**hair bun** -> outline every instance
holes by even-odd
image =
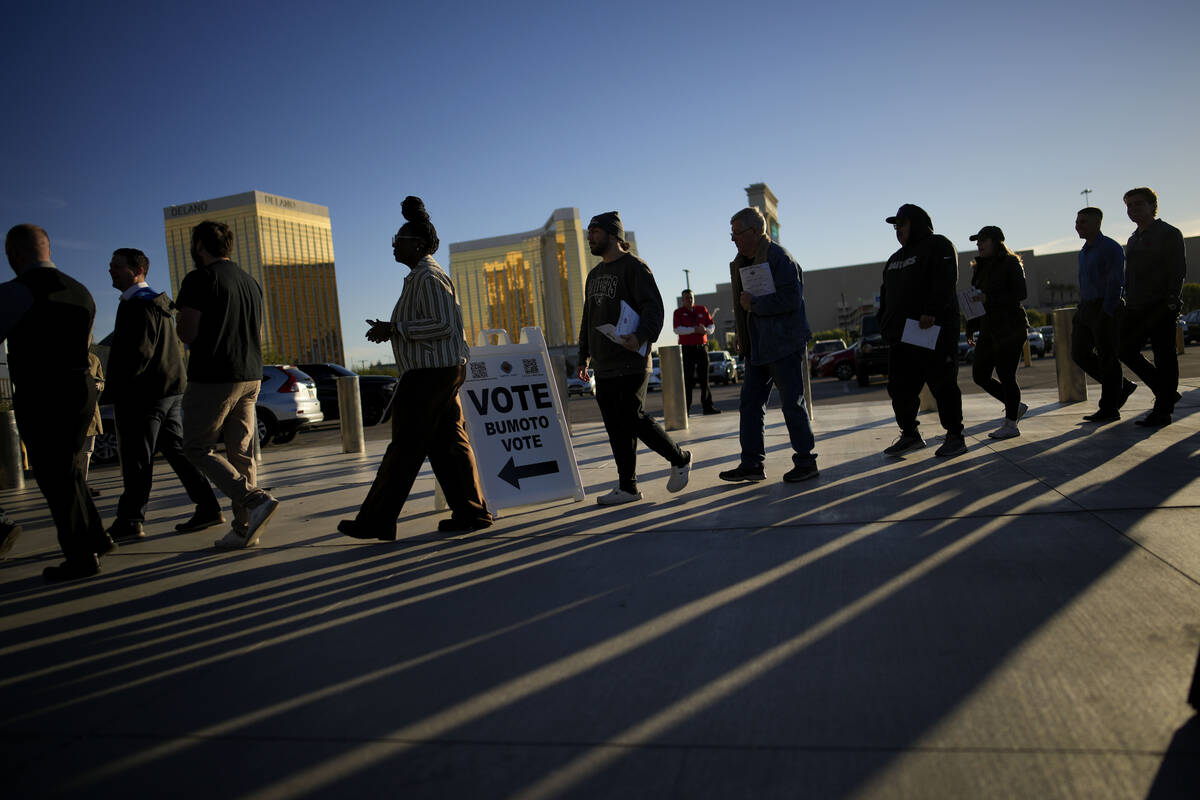
[[[430,217],[421,198],[414,196],[407,196],[402,203],[402,216],[410,222],[429,221]]]

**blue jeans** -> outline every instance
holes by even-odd
[[[815,443],[806,408],[803,403],[803,373],[807,366],[802,349],[780,359],[767,364],[757,364],[747,361],[740,397],[740,427],[741,465],[754,468],[761,467],[765,459],[764,429],[766,405],[773,386],[779,389],[784,419],[793,451],[792,459],[796,466],[812,465],[816,463]]]

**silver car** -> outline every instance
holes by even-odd
[[[292,440],[298,431],[324,421],[324,416],[321,410],[315,380],[293,365],[264,365],[262,382],[256,407],[259,440],[262,447],[271,442],[282,444]]]

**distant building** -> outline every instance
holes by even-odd
[[[168,207],[163,210],[172,295],[176,297],[183,278],[193,265],[190,249],[192,227],[204,220],[222,221],[234,230],[234,249],[230,258],[257,280],[263,289],[265,302],[264,351],[289,363],[345,363],[329,212],[327,207],[256,191]]]
[[[450,245],[450,274],[458,292],[468,342],[474,344],[480,330],[504,329],[515,343],[522,327],[541,327],[550,348],[570,357],[577,343],[587,273],[601,259],[591,255],[587,245],[586,232],[577,208],[556,209],[543,226],[530,231],[454,243]],[[628,230],[625,235],[636,255],[636,239]]]

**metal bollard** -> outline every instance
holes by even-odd
[[[1023,347],[1023,363],[1025,367],[1032,367],[1032,362],[1031,347],[1027,337]]]
[[[658,349],[660,365],[661,389],[663,397],[664,421],[666,430],[687,430],[689,426],[684,382],[681,349],[679,345],[662,347]]]
[[[937,411],[937,406],[936,401],[928,385],[924,384],[921,389],[919,397],[920,401],[919,412],[924,412]]]
[[[358,375],[337,377],[337,384],[340,428],[343,453],[365,453],[365,443]]]
[[[1054,355],[1056,368],[1059,402],[1063,404],[1086,401],[1087,393],[1084,371],[1072,359],[1072,341],[1074,308],[1063,308],[1053,311],[1054,341]]]
[[[23,462],[20,439],[15,417],[15,412],[11,410],[0,411],[0,489],[25,489]]]

